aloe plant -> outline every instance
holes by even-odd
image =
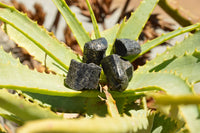
[[[56,39],[54,35],[38,25],[27,17],[26,15],[18,11],[13,7],[0,3],[0,20],[4,22],[1,27],[9,36],[9,37],[19,45],[25,48],[38,60],[42,62],[46,59],[46,66],[57,74],[52,74],[40,73],[35,70],[30,70],[28,67],[21,64],[18,59],[14,59],[10,53],[4,52],[3,48],[0,48],[0,88],[7,88],[0,90],[0,115],[21,125],[17,131],[21,133],[34,132],[136,132],[197,132],[200,130],[199,107],[200,100],[194,89],[194,84],[200,81],[200,62],[200,31],[198,31],[200,24],[196,24],[173,31],[141,45],[142,51],[139,55],[127,57],[128,61],[133,61],[160,44],[174,37],[183,33],[196,30],[196,32],[186,37],[185,40],[172,47],[168,47],[166,51],[136,70],[126,90],[121,92],[107,90],[105,86],[103,88],[104,93],[98,90],[92,90],[76,91],[66,87],[64,83],[69,67],[70,62],[73,58],[77,61],[82,62],[81,57]],[[52,0],[70,27],[82,50],[85,43],[93,39],[101,37],[105,37],[108,42],[107,56],[111,53],[114,42],[116,38],[125,38],[137,40],[145,24],[154,8],[157,4],[159,0],[143,0],[137,10],[131,16],[128,20],[124,19],[122,23],[116,25],[110,29],[100,32],[91,8],[88,1],[86,1],[90,11],[94,27],[94,34],[90,36],[89,35],[67,5],[64,0]],[[76,119],[65,119],[64,115],[60,115],[56,112],[67,113],[82,113],[83,117]],[[157,110],[153,111],[147,107],[146,97],[154,97]],[[11,94],[5,89],[13,89],[18,92],[15,94]],[[107,84],[102,73],[101,78],[103,84]]]

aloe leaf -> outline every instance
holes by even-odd
[[[140,72],[136,72],[133,78],[138,78],[143,79],[143,80],[137,81],[140,79],[138,79],[130,84],[134,84],[135,88],[136,88],[140,87],[137,85],[146,86],[151,86],[151,82],[156,86],[161,86],[157,84],[157,82],[161,83],[164,82],[162,86],[162,87],[169,95],[173,96],[188,95],[192,95],[193,93],[193,88],[187,83],[191,82],[195,82],[199,81],[199,77],[198,73],[199,65],[198,61],[199,59],[199,52],[194,50],[200,48],[193,46],[196,44],[192,44],[190,43],[195,43],[190,40],[195,38],[195,41],[199,41],[198,34],[194,34],[194,35],[188,38],[180,44],[173,47],[177,47],[180,49],[175,52],[175,48],[171,48],[171,52],[169,49],[169,55],[167,54],[168,56],[172,56],[170,54],[175,54],[179,57],[171,58],[166,57],[168,60],[159,64],[155,63],[154,64],[155,69],[150,69],[151,71],[155,71],[160,70],[157,68],[159,68],[163,71],[156,72],[152,72],[148,74],[145,75],[145,77],[140,77]],[[200,119],[198,118],[199,114],[199,110],[197,105],[189,105],[187,106],[181,106],[179,107],[184,118],[188,129],[191,132],[197,132],[199,130]],[[176,82],[178,81],[174,79],[169,77],[165,79],[159,74],[162,73],[167,73],[167,70],[176,73],[175,75],[182,75],[178,78],[184,82],[180,83]],[[181,50],[183,49],[186,50],[190,55],[186,54],[184,55],[185,52]],[[156,58],[159,58],[167,55],[165,54],[167,53],[164,54],[166,55],[162,54]],[[186,44],[189,48],[187,50],[183,48]],[[151,76],[153,75],[160,75],[160,76],[156,78],[157,77]],[[189,87],[183,87],[184,84]],[[176,87],[176,89],[171,86],[173,84],[175,84],[172,86]],[[160,62],[162,61],[160,60],[156,60]],[[145,65],[143,69],[146,69]],[[183,79],[189,79],[187,80],[183,81],[185,80]],[[173,88],[167,88],[170,87],[170,86]],[[187,63],[191,63],[191,65],[189,64]]]
[[[43,93],[48,94],[53,94],[57,92],[61,94],[59,95],[64,95],[61,93],[68,92],[74,92],[74,91],[64,86],[64,78],[63,76],[50,74],[40,73],[35,70],[34,71],[29,69],[27,66],[23,65],[19,62],[19,60],[12,58],[12,55],[7,53],[1,48],[0,51],[1,54],[0,59],[1,59],[0,66],[1,75],[0,76],[0,87],[3,88],[8,88],[18,90],[18,89],[21,90],[26,91]]]
[[[22,123],[24,122],[12,113],[8,112],[8,111],[3,109],[3,108],[0,107],[0,116],[1,116],[6,119],[14,122],[20,125],[24,124]]]
[[[149,41],[141,46],[141,48],[142,52],[136,56],[132,56],[126,57],[130,62],[132,62],[142,55],[146,53],[153,48],[161,44],[170,39],[179,35],[193,30],[199,27],[200,27],[200,24],[195,24],[193,25],[187,27],[181,28],[180,28],[176,30],[166,34],[164,34],[159,37],[157,37],[157,38],[150,41]]]
[[[183,55],[181,58],[180,56],[177,58],[172,58],[172,60],[164,60],[167,61],[158,65],[158,63],[155,70],[155,71],[159,70],[158,68],[160,67],[162,71],[158,72],[153,72],[149,74],[157,74],[166,72],[167,70],[173,72],[173,71],[177,74],[181,75],[180,79],[188,78],[188,81],[185,81],[185,84],[187,84],[187,82],[191,82],[194,83],[198,81],[199,81],[199,76],[198,72],[199,66],[198,59],[199,61],[199,54],[196,50],[194,53],[189,55],[187,54]],[[176,82],[175,80],[171,81],[169,81],[169,79],[172,80],[172,78],[163,79],[162,76],[158,77],[154,79],[153,76],[150,76],[151,80],[147,78],[147,76],[148,78],[147,73],[145,77],[140,77],[141,80],[142,78],[145,82],[145,87],[147,84],[151,85],[147,82],[158,82],[164,81],[163,86],[164,84],[163,88],[167,93],[168,94],[173,97],[176,96],[187,95],[191,95],[193,94],[193,90],[192,86],[190,87],[185,88],[180,84],[182,83],[178,83],[177,85],[174,86],[178,87],[175,89],[164,87],[165,85],[168,86],[169,86],[175,83]],[[200,119],[198,118],[199,114],[199,112],[198,105],[189,105],[185,106],[180,106],[181,113],[183,116],[185,120],[186,126],[187,124],[187,129],[191,132],[198,132],[200,129],[198,125],[200,124]],[[191,52],[194,50],[190,49],[186,49],[189,51],[187,52]],[[138,82],[139,81],[135,81],[135,84],[133,83],[134,85],[137,84]],[[168,104],[170,104],[170,99],[166,99],[168,100]],[[186,44],[192,47],[194,47],[188,43]],[[176,54],[184,54],[180,52],[180,53],[177,52]],[[137,71],[134,76],[138,77],[137,76]],[[167,64],[166,66],[162,64]],[[170,63],[165,63],[168,62]],[[153,84],[156,85],[155,83]]]
[[[152,124],[153,126],[150,132],[155,133],[171,133],[176,132],[179,128],[177,124],[177,121],[173,120],[172,118],[168,117],[165,115],[158,112],[157,112],[155,113],[154,114],[154,119]]]
[[[89,35],[85,30],[82,25],[75,16],[74,12],[73,14],[72,12],[68,6],[65,2],[64,0],[52,0],[53,2],[56,6],[64,18],[70,28],[71,28],[72,32],[80,46],[83,51],[84,45],[85,43],[90,41],[91,40]]]
[[[29,69],[28,66],[22,65],[19,61],[19,60],[12,58],[12,55],[7,53],[1,48],[0,49],[0,55],[1,53],[0,60],[1,58],[0,67],[0,74],[1,72],[0,79],[0,87],[3,88],[8,88],[18,90],[26,91],[43,93],[48,94],[55,94],[56,92],[61,93],[58,95],[63,95],[64,92],[76,92],[64,86],[64,77],[59,75],[48,74],[44,73],[40,73],[35,70],[34,71]]]
[[[175,74],[176,73],[165,72],[161,72],[143,73],[136,73],[135,71],[134,75],[127,88],[127,90],[132,89],[136,89],[143,88],[147,87],[148,88],[154,87],[155,89],[158,88],[165,90],[167,90],[168,93],[173,95],[188,94],[192,94],[191,89],[191,87],[184,78],[180,76]],[[175,90],[178,93],[174,93]]]
[[[181,107],[180,108],[182,112],[183,117],[185,121],[187,129],[190,131],[188,132],[194,133],[199,132],[200,128],[199,126],[200,124],[199,114],[199,110],[197,106],[195,105],[189,105]]]
[[[109,29],[105,30],[101,32],[101,37],[107,38],[106,39],[108,43],[108,47],[106,51],[106,55],[109,55],[111,53],[112,49],[112,47],[116,38],[117,33],[119,29],[119,24],[116,24],[116,25]],[[94,35],[92,35],[92,38],[94,38]]]
[[[146,53],[153,48],[161,44],[170,39],[179,35],[190,31],[195,30],[195,29],[200,27],[200,24],[195,24],[187,27],[181,28],[180,28],[176,30],[169,33],[164,34],[157,38],[150,41],[149,41],[141,46],[141,50],[142,52],[136,56],[130,56],[126,58],[132,62],[136,59],[142,55]]]
[[[200,65],[199,61],[200,55],[200,51],[199,53],[196,49],[193,54],[189,53],[191,54],[186,53],[182,56],[180,56],[171,60],[167,60],[164,62],[154,67],[151,71],[173,71],[177,73],[182,75],[182,77],[187,78],[189,82],[193,85],[195,83],[200,81],[200,75],[199,71]],[[187,105],[189,106],[180,107],[181,110],[183,114],[187,127],[190,132],[198,132],[200,129],[198,125],[200,124],[199,114],[199,110],[197,106],[198,105]],[[178,95],[180,96],[175,97],[173,96],[165,97],[167,104],[171,104],[170,103],[171,100],[172,104],[182,104],[190,103],[193,104],[199,104],[200,100],[199,97],[189,95],[187,96]],[[157,100],[158,101],[159,100],[159,102],[164,103],[164,101],[160,99]],[[177,94],[177,90],[173,92]],[[192,88],[190,89],[194,92],[192,89],[194,88]],[[172,95],[172,91],[170,94]],[[166,91],[169,92],[169,90]],[[173,99],[173,103],[172,101]]]
[[[56,62],[56,63],[62,67],[67,70],[70,63],[71,59],[77,59],[77,55],[74,54],[73,51],[66,47],[56,39],[50,35],[49,34],[45,29],[37,25],[37,23],[36,23],[31,20],[25,15],[19,12],[14,8],[3,4],[4,3],[0,3],[0,20],[1,20],[6,23],[7,23],[23,34],[26,37],[30,40],[42,50]]]
[[[143,0],[139,6],[134,12],[134,13],[131,14],[131,16],[125,24],[121,30],[120,35],[119,33],[118,38],[126,38],[134,40],[137,40],[143,28],[147,21],[150,16],[150,15],[157,4],[159,0]]]
[[[87,102],[85,102],[85,107],[84,105],[85,111],[83,112],[90,116],[97,115],[102,117],[106,117],[108,114],[107,107],[105,101],[104,101],[98,97],[94,98],[91,98],[87,99]]]
[[[155,89],[160,88],[168,94],[173,96],[186,95],[191,95],[193,94],[193,90],[192,87],[184,77],[176,75],[176,73],[169,72],[165,71],[166,72],[159,72],[143,73],[135,72],[133,78],[129,84],[128,89],[132,89],[145,88],[149,89],[153,87]],[[200,129],[199,125],[200,123],[199,114],[199,110],[198,105],[190,105],[186,106],[181,106],[179,107],[182,115],[183,116],[188,129],[191,132],[198,132]]]
[[[41,94],[26,92],[25,93],[33,99],[35,99],[39,100],[43,103],[50,105],[53,110],[64,112],[71,112],[82,113],[86,113],[89,115],[93,115],[95,114],[101,116],[106,116],[107,112],[107,108],[105,102],[100,99],[99,96],[103,98],[105,98],[105,95],[102,93],[95,91],[85,91],[78,95],[74,95],[68,96],[70,95],[61,96],[57,96]],[[125,92],[122,93],[113,91],[111,93],[116,102],[117,107],[120,114],[123,114],[124,112],[124,106],[125,106],[144,96],[144,93],[137,93],[133,91]]]
[[[199,96],[191,95],[181,95],[177,96],[167,95],[155,94],[151,94],[151,95],[154,99],[156,103],[156,104],[167,105],[181,105],[196,104],[200,104],[200,98]]]
[[[39,61],[44,65],[46,65],[47,68],[59,74],[66,74],[63,70],[58,67],[59,66],[52,58],[48,56],[45,59],[45,55],[46,56],[44,51],[35,45],[35,43],[29,39],[20,32],[8,24],[3,25],[1,26],[2,30],[5,25],[6,27],[6,31],[4,30],[9,36],[11,40],[13,40],[16,44],[17,42],[18,46],[25,48],[30,54],[30,55],[35,57],[33,58]]]
[[[98,100],[99,98],[98,99],[88,97],[88,98],[81,96],[62,96],[50,95],[40,94],[36,93],[24,92],[25,93],[29,96],[33,98],[31,99],[36,99],[42,102],[43,103],[50,105],[52,110],[62,112],[66,112],[81,113],[85,113],[86,111],[86,107],[85,109],[86,104],[88,101],[88,99],[92,99],[94,102],[94,100]],[[97,95],[89,93],[91,94],[89,95],[97,96]]]
[[[192,87],[186,79],[187,78],[177,75],[176,73],[164,71],[165,72],[153,72],[149,73],[147,72],[145,73],[135,72],[132,80],[131,80],[127,89],[134,89],[138,90],[138,88],[145,88],[149,89],[154,88],[155,90],[158,88],[162,89],[164,91],[168,94],[173,96],[186,95],[193,95],[193,91]],[[200,130],[198,125],[200,124],[200,120],[198,119],[199,113],[198,105],[189,105],[187,106],[181,106],[179,107],[182,115],[183,116],[186,123],[189,131],[194,132]]]
[[[155,67],[162,63],[163,63],[163,61],[169,60],[173,58],[175,56],[177,57],[182,56],[186,53],[194,53],[195,50],[200,50],[200,44],[199,46],[200,38],[200,31],[197,31],[196,33],[185,38],[185,40],[181,42],[176,44],[175,46],[169,48],[168,47],[166,51],[159,55],[155,58],[145,64],[145,66],[141,67],[140,66],[137,70],[137,72],[147,72],[151,70]]]
[[[22,133],[33,132],[46,132],[50,133],[57,132],[91,132],[98,131],[99,133],[110,132],[136,132],[145,129],[147,129],[149,121],[148,120],[148,113],[143,110],[139,110],[137,111],[133,111],[131,112],[132,116],[130,117],[126,116],[122,117],[114,117],[116,118],[110,117],[106,117],[104,118],[100,117],[96,117],[89,119],[81,118],[73,120],[51,120],[51,119],[35,121],[29,122],[23,126],[19,128],[18,132]],[[50,129],[49,125],[52,125]],[[92,125],[93,126],[88,126],[88,125]]]
[[[40,73],[35,70],[36,71],[33,71],[27,68],[16,66],[15,66],[8,64],[1,64],[0,62],[0,74],[1,72],[0,79],[0,87],[2,88],[6,88],[18,90],[34,92],[48,94],[60,95],[64,95],[64,93],[69,92],[69,93],[76,92],[72,90],[65,87],[64,84],[64,77],[56,75],[50,74]]]
[[[165,12],[177,22],[181,25],[183,26],[187,26],[193,24],[194,24],[195,20],[196,20],[194,16],[193,16],[186,10],[185,10],[180,6],[173,6],[173,5],[170,1],[166,0],[160,0],[160,2],[158,4]]]
[[[0,63],[7,64],[9,63],[13,65],[16,65],[20,63],[19,59],[14,59],[14,58],[11,53],[6,53],[3,48],[4,47],[0,47]]]
[[[90,14],[93,25],[94,29],[94,31],[96,39],[100,38],[101,37],[100,34],[98,26],[94,13],[90,4],[88,0],[85,0],[87,4]]]
[[[190,83],[193,84],[200,81],[200,74],[199,70],[200,66],[199,59],[200,61],[200,52],[196,51],[192,54],[186,54],[180,57],[176,58],[174,56],[174,58],[170,60],[166,60],[166,61],[151,69],[150,71],[173,71],[177,73],[177,74],[181,74],[183,77],[187,78]]]
[[[85,92],[80,91],[76,91],[65,87],[64,83],[65,77],[58,75],[49,74],[43,73],[38,73],[40,72],[30,70],[29,68],[20,64],[17,65],[5,64],[0,63],[0,74],[1,72],[0,79],[0,87],[3,88],[26,91],[36,93],[58,96],[75,97],[84,97],[88,98],[89,97],[98,98],[98,94],[100,95],[102,94],[98,91],[83,91]],[[129,93],[125,92],[123,97],[130,96],[134,93],[135,93],[133,90],[132,94],[130,91]],[[116,96],[120,96],[119,93],[114,92],[114,96],[116,93]]]
[[[0,91],[0,103],[4,103],[2,104],[0,104],[0,107],[10,112],[19,117],[22,121],[26,121],[39,119],[52,118],[61,118],[61,117],[57,115],[49,109],[47,108],[43,108],[38,105],[37,105],[33,103],[28,102],[16,95],[11,94],[6,91],[8,90],[3,90],[5,89],[1,90]]]
[[[83,94],[78,95],[74,95],[68,96],[69,95],[63,96],[57,96],[41,94],[26,92],[25,93],[34,99],[40,100],[43,103],[47,103],[45,104],[51,105],[51,108],[56,111],[67,112],[83,113],[87,113],[89,115],[93,115],[95,114],[99,116],[106,116],[108,112],[107,113],[107,108],[104,100],[103,102],[99,97],[100,96],[105,99],[105,95],[96,91],[85,91],[81,93]],[[111,92],[112,95],[116,102],[117,107],[120,114],[123,114],[124,112],[124,106],[125,106],[144,96],[143,92],[138,94],[134,92],[125,92],[121,93],[117,92]]]
[[[116,104],[117,103],[118,107],[121,109],[120,112],[122,115],[123,113],[123,107],[126,100],[126,98],[117,98],[117,102],[114,100],[110,92],[104,90],[105,95],[106,99],[102,98],[102,96],[98,95],[98,97],[89,98],[85,101],[83,101],[86,98],[82,98],[82,100],[80,100],[84,102],[85,105],[84,109],[88,116],[93,115],[95,114],[99,116],[104,116],[104,117],[108,114],[112,117],[118,117],[120,116]],[[138,95],[133,98],[136,99],[136,97],[141,97]],[[66,109],[65,107],[62,109]],[[47,104],[49,102],[48,100]],[[42,100],[43,102],[43,97]],[[79,103],[78,100],[77,102]],[[41,99],[40,97],[39,99]],[[34,97],[34,94],[33,95]],[[80,108],[79,109],[80,111]]]

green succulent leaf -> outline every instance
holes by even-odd
[[[155,113],[154,114],[154,119],[152,124],[153,126],[151,130],[152,133],[173,133],[179,130],[180,126],[179,128],[177,121],[173,120],[172,118],[168,117],[165,115],[158,112],[157,112]]]
[[[3,88],[8,88],[18,90],[34,92],[49,94],[54,94],[55,96],[58,91],[59,94],[56,95],[62,95],[63,95],[64,92],[69,92],[69,93],[74,92],[76,92],[64,86],[64,78],[63,76],[50,74],[40,73],[35,70],[34,71],[29,69],[28,66],[22,65],[19,61],[19,60],[12,58],[12,55],[7,53],[1,48],[0,49],[0,55],[1,53],[0,60],[1,58],[0,67],[0,74],[1,72],[0,79],[0,87]]]
[[[61,117],[57,115],[48,108],[43,108],[38,105],[26,101],[22,98],[19,97],[19,96],[8,93],[7,90],[3,89],[3,91],[1,88],[0,93],[0,103],[4,103],[2,104],[0,104],[0,107],[10,112],[20,118],[23,122],[27,121],[40,119],[51,118],[57,119],[61,118]]]
[[[0,63],[7,64],[9,63],[13,65],[16,65],[20,63],[19,59],[14,59],[14,58],[11,53],[6,53],[3,48],[4,47],[0,47]]]
[[[151,14],[153,10],[157,4],[159,0],[143,0],[137,9],[133,12],[131,16],[122,28],[122,29],[118,30],[120,31],[117,38],[126,38],[134,40],[137,40],[142,30]]]
[[[21,13],[18,11],[13,7],[8,6],[2,3],[0,3],[0,20],[10,25],[25,36],[25,37],[31,41],[38,47],[43,51],[44,51],[43,56],[45,53],[50,57],[61,67],[67,70],[70,63],[71,59],[76,59],[76,61],[78,57],[77,56],[72,50],[66,47],[51,35],[43,28],[37,25],[37,23],[36,23],[31,20],[25,15]],[[12,34],[8,36],[10,36],[15,35],[17,34]],[[42,53],[38,53],[36,54],[40,54]]]
[[[200,57],[200,52],[196,51],[192,54],[186,54],[178,58],[174,57],[172,59],[168,60],[165,61],[157,66],[156,66],[149,71],[173,71],[177,73],[177,74],[181,74],[183,77],[187,78],[190,83],[193,84],[200,81],[200,70],[199,72],[200,65],[200,61],[199,63]]]
[[[29,39],[20,32],[8,24],[3,24],[1,27],[9,36],[11,40],[13,40],[16,44],[17,42],[18,46],[25,48],[30,54],[31,55],[35,57],[33,58],[39,61],[44,65],[46,65],[47,68],[59,74],[66,74],[66,72],[62,70],[56,61],[47,55],[47,57],[45,57],[46,55],[44,54],[46,54],[43,50],[38,47],[37,46],[34,42]],[[6,26],[6,30],[5,31],[4,26]],[[74,56],[75,60],[77,57]]]
[[[171,73],[166,71],[164,72],[160,71],[162,72],[141,73],[135,73],[133,78],[129,84],[128,89],[133,89],[144,88],[149,89],[154,88],[155,91],[158,88],[160,88],[168,94],[173,96],[186,95],[193,95],[193,89],[192,87],[187,80],[183,77],[171,72]],[[196,132],[199,130],[200,130],[198,125],[200,124],[200,119],[198,118],[199,114],[199,110],[198,105],[189,105],[187,106],[179,106],[182,116],[183,116],[187,126],[188,130],[192,132]]]
[[[86,113],[89,115],[93,115],[95,114],[99,116],[105,116],[108,114],[107,109],[105,102],[106,101],[102,101],[99,97],[100,96],[105,99],[105,95],[104,94],[97,91],[85,91],[78,95],[74,95],[68,96],[67,95],[61,96],[48,95],[35,93],[25,92],[28,95],[34,99],[40,100],[43,103],[50,105],[52,110],[63,112],[69,112],[82,113]],[[143,93],[139,93],[139,94],[133,91],[131,92],[125,92],[121,93],[117,92],[111,92],[112,95],[116,102],[117,107],[120,114],[123,114],[124,112],[124,106],[129,104],[132,105],[132,102],[144,96],[144,94]],[[128,110],[132,109],[134,108],[131,108]]]
[[[56,6],[64,18],[68,25],[71,29],[73,33],[73,35],[74,35],[82,50],[83,50],[84,46],[85,43],[90,41],[91,40],[89,35],[85,30],[82,25],[75,16],[74,12],[73,14],[72,12],[68,6],[65,2],[65,0],[52,0],[53,2]]]
[[[136,71],[132,81],[131,82],[129,86],[133,88],[140,88],[149,86],[150,88],[152,83],[156,86],[161,86],[159,85],[161,83],[162,89],[166,91],[166,93],[172,96],[191,95],[194,93],[192,85],[197,82],[199,82],[199,78],[200,78],[198,73],[199,63],[199,51],[200,47],[199,42],[200,42],[199,37],[200,33],[199,31],[194,34],[189,36],[185,40],[180,43],[177,44],[173,47],[169,48],[162,54],[158,56],[152,60],[146,63],[146,65],[141,67]],[[187,129],[191,132],[198,132],[200,129],[198,125],[200,124],[199,113],[199,109],[198,105],[188,105],[186,106],[178,106],[183,117],[185,121]],[[169,77],[165,79],[160,74],[163,73],[170,74],[174,73],[173,75],[179,79],[175,80],[173,77],[169,78]],[[144,77],[138,76],[144,74],[142,73],[146,73]],[[181,81],[182,79],[182,83],[181,83],[177,81]],[[174,87],[174,90],[172,86],[176,87],[176,90]],[[136,78],[144,79],[140,80]],[[173,84],[177,82],[177,85]],[[158,77],[154,76],[156,75],[160,77]],[[159,83],[158,85],[157,83],[158,81]]]
[[[143,51],[139,54],[135,56],[133,56],[125,57],[131,62],[132,62],[138,58],[139,57],[151,50],[153,48],[161,44],[170,39],[179,35],[190,31],[195,30],[195,29],[200,27],[200,24],[198,23],[187,27],[181,28],[178,29],[169,33],[164,34],[159,37],[156,38],[142,45],[141,46],[141,51]]]
[[[127,88],[127,90],[132,89],[136,89],[138,90],[144,88],[149,89],[151,90],[152,88],[160,90],[167,90],[168,93],[172,95],[188,94],[192,94],[191,89],[190,83],[189,85],[187,81],[187,80],[180,76],[175,73],[166,72],[165,70],[165,72],[161,72],[143,73],[136,73],[135,71],[134,75]],[[173,92],[176,91],[176,93]]]
[[[181,105],[196,104],[200,104],[200,97],[195,95],[184,95],[174,96],[170,95],[154,94],[149,95],[152,96],[154,99],[156,103],[156,104],[167,105]]]
[[[94,13],[90,4],[88,0],[85,0],[87,4],[90,14],[93,25],[94,29],[94,31],[96,39],[100,38],[101,37],[100,34],[98,26]]]
[[[169,2],[171,1],[165,0],[160,0],[160,2],[158,4],[166,13],[182,26],[187,26],[193,24],[194,24],[195,19],[194,18],[192,19],[187,18],[191,15],[187,14],[187,11],[183,11],[182,13],[182,9],[175,6],[170,6],[173,5]]]
[[[143,77],[142,75],[144,74],[139,73],[135,73],[134,77],[129,86],[133,88],[144,88],[142,87],[150,88],[153,86],[162,88],[168,94],[172,96],[189,95],[193,95],[193,89],[191,85],[189,84],[188,80],[191,81],[198,79],[199,79],[199,76],[194,75],[196,74],[191,74],[188,79],[187,81],[186,79],[187,77],[182,76],[178,76],[177,73],[172,74],[173,70],[172,72],[168,72],[165,70],[166,71],[153,72],[149,73],[145,73]],[[199,110],[198,105],[189,105],[185,106],[179,106],[181,113],[185,120],[185,122],[189,131],[192,132],[197,132],[199,129],[200,119],[198,118],[199,114]],[[197,64],[196,65],[195,63],[194,68],[192,66],[191,69],[195,70],[195,67]],[[176,59],[179,61],[182,59],[178,60],[180,58]],[[186,75],[185,76],[188,74],[186,73],[185,72]],[[184,60],[183,60],[181,61],[186,61]],[[170,105],[170,100],[169,103]]]
[[[64,93],[69,92],[69,94],[73,92],[76,94],[78,94],[74,91],[64,86],[64,77],[57,75],[50,74],[40,73],[35,70],[35,71],[30,70],[28,67],[23,67],[15,66],[8,64],[4,64],[0,63],[0,74],[1,72],[0,79],[0,87],[3,88],[13,89],[18,90],[27,91],[52,95],[64,95]]]
[[[11,113],[4,109],[0,107],[0,116],[1,116],[6,119],[14,122],[20,125],[24,124],[23,123],[23,121],[15,115],[12,113]],[[0,129],[0,131],[1,131],[1,130]]]
[[[106,51],[106,55],[110,55],[111,51],[112,51],[112,47],[116,38],[116,35],[119,29],[119,24],[116,24],[116,25],[109,29],[105,30],[100,33],[102,35],[100,36],[106,38],[106,39],[108,43],[108,47]],[[93,33],[92,36],[93,40],[95,38]]]
[[[47,133],[56,132],[91,132],[98,131],[99,133],[112,132],[136,132],[148,128],[149,121],[148,117],[149,113],[143,110],[139,110],[137,111],[131,111],[131,116],[115,117],[106,117],[82,118],[77,119],[73,120],[53,120],[49,119],[45,120],[33,121],[26,124],[18,130],[20,133],[35,132],[49,132]],[[49,125],[51,125],[51,128],[49,128]],[[93,126],[88,126],[91,125]]]
[[[199,51],[200,49],[200,44],[199,46],[200,38],[200,31],[198,31],[194,34],[190,34],[187,38],[186,36],[185,40],[179,43],[178,43],[174,46],[169,48],[169,46],[166,51],[159,55],[155,58],[145,64],[145,66],[139,67],[137,70],[137,72],[147,72],[151,70],[165,61],[169,60],[176,56],[176,57],[183,56],[185,53],[190,54],[194,53],[195,50]]]
[[[95,90],[94,91],[90,90],[86,91],[77,91],[67,88],[64,84],[65,77],[58,75],[48,74],[44,73],[40,73],[35,70],[34,71],[29,69],[28,67],[21,64],[20,63],[16,65],[11,65],[10,63],[4,64],[5,63],[0,63],[0,74],[1,72],[0,79],[0,86],[1,88],[5,88],[19,90],[31,92],[36,93],[58,96],[75,97],[80,97],[78,96],[87,97],[98,97],[98,93],[100,96],[101,94],[99,91]],[[125,92],[123,97],[130,95],[136,92],[133,92],[135,91],[127,93]],[[113,94],[120,97],[121,96],[120,94],[122,93],[113,92]]]

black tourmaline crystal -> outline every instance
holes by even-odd
[[[134,69],[132,64],[127,60],[123,59],[121,59],[122,64],[125,71],[128,77],[129,82],[130,81],[133,75],[133,73]]]
[[[94,63],[98,65],[100,65],[101,60],[105,57],[105,52],[107,48],[108,47],[107,42],[105,38],[98,38],[100,39],[96,39],[89,42],[85,43],[84,47],[83,58],[83,62],[86,63]]]
[[[87,63],[81,63],[76,61],[72,59],[71,61],[69,70],[65,81],[66,85],[75,90],[92,89],[96,89],[98,86],[99,79],[101,71],[101,67],[93,63],[85,64]]]
[[[127,88],[129,80],[124,67],[122,59],[117,55],[115,54],[108,56],[104,58],[103,59],[101,62],[104,72],[108,81],[109,86],[111,90],[123,91]],[[129,71],[128,69],[127,73]]]
[[[127,56],[136,55],[140,53],[141,52],[141,48],[139,43],[133,40],[127,39],[116,39],[116,40],[113,46],[113,51],[114,53],[119,55],[123,57]]]

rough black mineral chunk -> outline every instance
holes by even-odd
[[[86,63],[94,63],[98,65],[100,65],[101,60],[105,57],[105,52],[107,48],[108,47],[107,42],[105,38],[98,38],[100,39],[96,39],[89,42],[85,43],[84,47],[83,58],[83,62]]]
[[[71,88],[75,90],[92,89],[96,89],[98,86],[99,79],[101,71],[101,67],[93,63],[85,64],[87,63],[81,63],[76,61],[72,59],[70,65],[68,73],[65,81],[66,85],[67,85]]]
[[[125,70],[123,65],[122,62],[123,62],[121,58],[118,55],[114,54],[109,56],[108,56],[104,58],[103,59],[101,62],[104,72],[108,81],[109,86],[111,90],[113,90],[122,91],[126,89],[128,85],[128,77]]]
[[[133,71],[134,71],[133,65],[127,60],[123,59],[121,59],[123,67],[128,77],[129,82],[130,81],[133,75]]]
[[[141,52],[141,48],[139,43],[133,40],[127,39],[116,39],[116,40],[113,46],[113,51],[114,53],[124,57],[125,56],[136,55],[140,53]]]

